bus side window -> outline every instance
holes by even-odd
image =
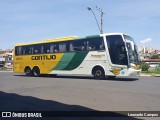
[[[40,45],[38,44],[34,45],[32,45],[33,51],[32,55],[33,54],[39,54],[40,52]]]
[[[25,55],[26,53],[25,46],[23,46],[22,49],[22,55]]]
[[[40,52],[37,50],[35,50],[35,54],[38,54]]]
[[[40,51],[41,49],[40,53],[43,54],[44,52],[44,46],[42,45],[41,44]]]
[[[100,51],[101,50],[105,50],[104,41],[102,40],[100,45],[99,46]]]
[[[54,51],[54,44],[50,44],[50,53],[53,53]]]
[[[25,54],[28,55],[29,53],[29,46],[25,46]]]
[[[66,52],[66,43],[64,41],[63,43],[59,43],[59,52]]]
[[[59,52],[59,48],[58,44],[59,43],[55,44],[54,48],[54,52],[57,53]]]
[[[42,45],[41,45],[37,48],[40,48],[41,53],[40,51],[41,54],[49,53],[51,51],[49,50],[50,48],[49,44],[44,44]]]
[[[29,54],[31,54],[31,50],[30,49]]]
[[[50,50],[47,50],[47,53],[50,53]]]
[[[22,47],[16,47],[16,55],[21,55],[22,53]]]
[[[84,40],[76,40],[71,43],[70,44],[70,51],[85,51],[85,44]]]
[[[102,37],[99,37],[95,38],[89,38],[85,40],[87,40],[86,45],[87,50],[90,51],[104,50],[105,49],[103,41],[103,38]]]
[[[104,45],[100,45],[99,49],[100,47],[100,50],[104,50]]]
[[[70,42],[69,47],[70,47],[69,50],[71,52],[75,51],[74,50],[74,46],[73,42]]]

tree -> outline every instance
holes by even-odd
[[[156,67],[155,71],[160,71],[160,64]]]
[[[148,64],[144,62],[142,63],[141,64],[142,71],[148,71],[149,67],[150,67],[149,64]]]
[[[159,55],[153,55],[152,57],[151,55],[151,59],[159,59]]]

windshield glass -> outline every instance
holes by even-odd
[[[140,64],[140,57],[138,52],[138,48],[135,44],[134,46],[135,50],[134,49],[134,54],[136,61],[137,64]]]
[[[138,53],[138,49],[133,38],[129,36],[125,35],[124,34],[124,38],[127,43],[126,43],[128,51],[129,58],[129,62],[135,64],[140,64],[140,58]],[[131,43],[132,41],[134,45],[133,47],[135,48],[132,48]]]
[[[135,42],[133,38],[129,36],[125,35],[124,34],[124,38],[126,41],[130,41],[134,43],[135,45]]]
[[[135,59],[134,61],[134,56],[131,45],[130,43],[126,43],[126,44],[128,51],[129,61],[130,63],[134,63]]]

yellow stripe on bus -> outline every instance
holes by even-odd
[[[56,54],[40,54],[21,56],[15,56],[14,61],[14,71],[17,72],[15,71],[19,72],[17,71],[22,72],[24,72],[25,67],[28,66],[29,66],[32,70],[34,66],[38,66],[40,70],[40,73],[43,74],[47,74],[51,72],[52,68],[53,68],[58,64],[64,53],[58,53]]]

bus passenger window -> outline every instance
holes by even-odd
[[[50,47],[50,52],[53,53],[54,51],[54,44],[51,44]]]
[[[59,52],[66,52],[66,43],[59,43]]]
[[[96,47],[94,46],[89,46],[89,50],[91,51],[96,50]]]
[[[21,55],[22,53],[22,47],[16,47],[16,55]]]
[[[77,41],[72,41],[74,42],[70,43],[70,51],[84,51],[85,49],[85,44],[84,40],[75,40]]]
[[[25,55],[28,55],[29,53],[29,46],[25,46]]]
[[[35,50],[35,54],[38,54],[38,50]]]
[[[55,45],[54,47],[54,51],[55,53],[59,52],[59,50],[58,45]]]
[[[74,47],[73,43],[70,43],[69,47],[70,47],[69,51],[73,52],[74,51]]]
[[[47,50],[47,53],[50,53],[50,50]]]
[[[105,48],[105,46],[103,45],[101,45],[99,46],[100,50],[104,50]]]
[[[31,51],[33,50],[31,46],[29,48],[29,54],[30,54],[34,53]]]
[[[86,49],[89,51],[94,51],[103,50],[106,48],[104,47],[103,38],[102,37],[98,37],[96,38],[89,38],[85,40],[87,40],[86,45]]]

